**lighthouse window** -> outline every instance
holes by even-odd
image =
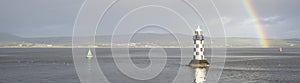
[[[201,48],[200,51],[203,51],[203,48]]]
[[[198,40],[198,36],[196,34],[194,37],[195,40]]]
[[[202,36],[195,35],[194,38],[196,40],[204,40],[204,37]]]
[[[205,37],[201,36],[200,35],[199,40],[204,40],[204,38]]]
[[[196,52],[196,55],[199,55],[199,52]]]
[[[198,35],[198,32],[196,32],[194,33]]]
[[[197,35],[196,38],[198,40],[200,40],[200,36]]]
[[[199,44],[196,44],[196,48],[199,48]]]

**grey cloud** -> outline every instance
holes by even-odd
[[[72,32],[73,24],[75,19],[83,0],[0,0],[0,32],[5,32],[20,35],[27,37],[46,36],[71,36]],[[287,35],[291,34],[300,35],[299,23],[300,7],[300,0],[251,0],[254,7],[258,16],[260,17],[260,21],[266,26],[264,28],[269,38],[280,38],[284,37],[289,38],[293,38]],[[240,37],[256,37],[256,33],[255,28],[253,24],[243,24],[244,21],[250,18],[250,17],[242,1],[243,0],[213,0],[219,11],[225,24],[225,28],[227,36]],[[110,34],[112,31],[113,22],[120,18],[115,16],[118,15],[122,12],[127,11],[128,6],[136,5],[136,1],[141,1],[139,0],[129,0],[127,1],[123,1],[124,4],[119,4],[119,7],[114,7],[115,9],[110,11],[107,16],[103,19],[106,20],[105,25],[101,27],[97,33]],[[196,24],[195,25],[200,22],[198,18],[194,18],[195,15],[189,12],[186,12],[187,7],[177,4],[182,2],[169,0],[173,2],[167,3],[163,3],[168,6],[180,11],[186,16],[186,18],[191,20],[190,24]],[[150,30],[151,33],[156,31]]]
[[[281,24],[285,22],[285,19],[279,16],[272,16],[264,18],[263,18],[260,20],[264,23],[263,24],[271,26],[271,25],[275,25],[276,27],[276,25]]]
[[[299,6],[300,1],[298,0],[251,0],[253,6],[256,14],[257,14],[259,19],[256,20],[258,20],[262,23],[263,27],[262,28],[264,29],[266,34],[268,38],[300,38],[300,37],[295,36],[291,36],[294,35],[300,35],[300,28],[299,30],[300,24],[298,23],[298,19],[300,19],[299,14],[300,16],[300,10],[297,8],[300,8],[300,4]],[[256,27],[255,26],[253,22],[254,19],[250,17],[244,5],[243,4],[242,0],[214,0],[220,12],[221,16],[231,20],[229,23],[225,24],[225,28],[226,30],[227,36],[240,37],[244,37],[248,36],[253,37],[257,37]]]
[[[0,26],[1,32],[5,32],[19,35],[20,36],[25,36],[29,37],[38,36],[53,36],[66,35],[70,35],[71,33],[61,33],[55,34],[57,33],[50,33],[53,32],[61,32],[61,30],[72,30],[73,23],[81,3],[82,3],[82,0],[1,0],[0,3],[0,9],[1,13]],[[58,29],[54,26],[61,26],[59,25],[64,25],[67,27],[61,27]],[[53,29],[52,29],[48,27],[53,27]]]

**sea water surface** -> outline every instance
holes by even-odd
[[[226,62],[219,80],[220,83],[247,83],[251,82],[268,83],[284,83],[289,82],[291,83],[300,82],[300,48],[284,48],[282,52],[278,52],[276,48],[228,48],[227,51]],[[73,63],[72,49],[66,48],[0,48],[0,83],[81,83],[76,73],[75,67]],[[122,73],[115,64],[111,54],[111,50],[108,48],[97,48],[96,51],[98,61],[104,74],[110,83],[154,83],[152,82],[161,83],[171,83],[175,79],[179,79],[179,81],[186,83],[193,83],[194,79],[194,70],[191,68],[186,66],[192,57],[192,49],[184,48],[190,50],[187,54],[180,56],[180,49],[174,48],[168,48],[164,49],[168,57],[166,66],[158,76],[149,80],[137,80]],[[133,62],[137,67],[146,68],[151,62],[148,56],[150,49],[140,48],[130,49],[130,55]],[[180,74],[182,78],[177,78],[179,69],[180,67],[186,73]],[[208,59],[214,58],[209,56],[210,49],[206,49]],[[121,54],[115,53],[119,55],[125,55],[120,53]],[[153,59],[160,59],[159,57]],[[181,64],[181,62],[185,63],[187,64]],[[209,83],[209,80],[205,81]]]

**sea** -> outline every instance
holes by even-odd
[[[199,75],[199,69],[192,68],[188,66],[189,62],[193,57],[193,48],[181,48],[186,50],[186,52],[182,52],[182,50],[178,48],[161,48],[158,50],[147,48],[132,48],[128,49],[124,48],[114,48],[114,53],[111,52],[112,48],[97,48],[91,51],[98,63],[97,68],[100,68],[105,79],[100,79],[104,77],[99,77],[100,80],[99,83],[193,83],[197,79],[209,83],[213,82],[224,83],[300,83],[300,48],[283,48],[283,52],[279,52],[277,48],[221,48],[226,50],[221,52],[225,54],[216,56],[211,52],[218,52],[218,50],[214,51],[209,48],[205,49],[205,54],[208,61],[211,62],[216,58],[223,58],[220,62],[210,63],[212,67],[204,69],[203,75]],[[86,75],[78,74],[78,67],[74,63],[72,49],[70,48],[0,48],[0,83],[77,83],[86,82],[87,78],[98,78],[98,77]],[[127,56],[135,66],[135,67],[145,69],[152,65],[163,64],[162,70],[157,73],[156,71],[142,72],[146,75],[140,75],[135,77],[129,73],[137,73],[138,71],[134,72],[124,73],[124,69],[120,69],[118,65],[122,64],[127,65],[131,63],[124,61],[119,62],[115,59],[119,60],[126,59]],[[146,74],[155,75],[151,77],[143,79],[143,76],[147,76]],[[211,70],[218,70],[217,73],[209,71]],[[129,55],[122,52],[128,50]],[[220,64],[217,68],[212,64]],[[87,58],[82,57],[82,61]],[[127,68],[132,69],[129,65]],[[115,57],[111,54],[117,55]],[[87,71],[91,69],[86,68]],[[162,49],[165,52],[161,52]]]

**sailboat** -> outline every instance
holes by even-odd
[[[86,58],[90,60],[91,58],[92,60],[93,56],[91,50],[89,49],[87,54],[86,57]]]

